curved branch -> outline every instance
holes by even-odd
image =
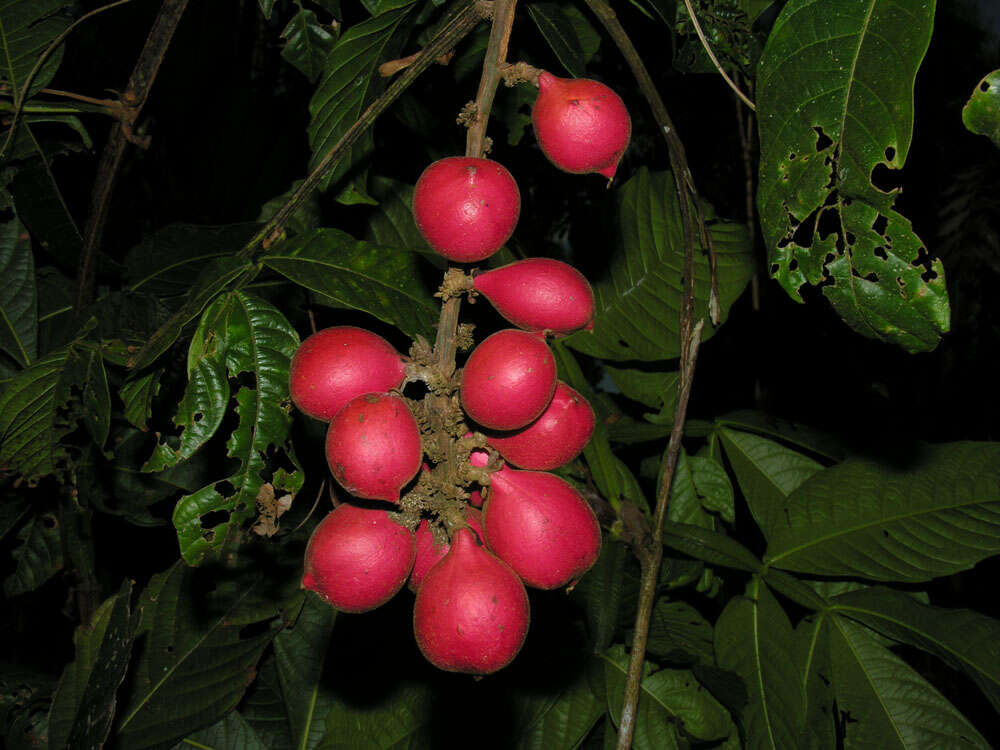
[[[703,47],[716,68],[726,82],[735,93],[751,110],[756,111],[755,105],[739,88],[722,67],[715,55],[701,27],[691,3],[691,0],[684,0],[685,5],[694,27]]]

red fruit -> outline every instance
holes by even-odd
[[[523,585],[510,567],[476,543],[473,533],[467,529],[459,529],[454,536],[449,553],[427,573],[417,593],[414,609],[414,632],[419,649],[431,663],[443,670],[478,675],[490,674],[509,664],[523,644],[529,626],[529,604]]]
[[[569,173],[584,173],[597,172],[611,179],[630,140],[631,124],[628,113],[620,97],[611,89],[600,82],[588,79],[560,79],[544,71],[538,78],[539,94],[532,110],[532,120],[537,140],[544,153],[555,166]]]
[[[358,497],[398,502],[401,488],[415,476],[420,467],[422,452],[419,429],[404,400],[395,395],[370,393],[353,399],[346,404],[331,421],[326,440],[326,456],[333,475],[344,488]]]
[[[450,544],[446,542],[440,545],[435,544],[434,535],[427,520],[422,520],[415,533],[416,545],[416,559],[408,583],[409,590],[416,592],[428,571],[439,561],[444,558],[450,548]],[[474,508],[468,508],[466,512],[466,521],[481,541],[485,538],[480,511]]]
[[[517,185],[509,171],[501,165],[490,160],[467,157],[449,157],[435,162],[425,169],[416,184],[413,199],[413,212],[417,227],[432,248],[445,257],[455,262],[473,262],[483,260],[497,251],[510,237],[518,220],[520,208],[520,196]]]
[[[380,336],[357,327],[343,326],[324,329],[305,339],[296,352],[290,365],[290,390],[292,400],[301,411],[315,418],[328,422],[351,399],[366,393],[387,391],[396,388],[404,378],[404,363],[398,352]]]
[[[583,449],[592,435],[595,425],[594,412],[584,397],[562,382],[558,382],[551,402],[541,416],[522,430],[488,437],[489,443],[509,462],[521,468],[535,470],[550,470],[563,465],[574,459]]]
[[[538,335],[507,328],[488,337],[471,353],[462,374],[461,397],[463,408],[473,420],[489,428],[499,430],[514,430],[525,426],[539,416],[549,403],[555,388],[556,372],[554,358],[543,338]]]
[[[327,515],[314,530],[305,552],[305,570],[301,586],[315,592],[335,608],[344,612],[365,612],[382,605],[400,590],[414,563],[415,545],[413,533],[393,521],[386,511],[367,509],[344,503]]]
[[[531,258],[476,275],[473,286],[488,299],[502,316],[521,329],[532,331],[550,331],[558,335],[565,335],[587,326],[594,316],[594,295],[589,283],[581,273],[571,266],[561,261],[543,258]]]
[[[491,485],[483,513],[487,545],[496,555],[509,564],[527,585],[543,589],[555,589],[576,580],[588,570],[598,558],[601,544],[600,528],[593,512],[581,495],[566,481],[550,473],[512,470],[506,467],[491,475]]]

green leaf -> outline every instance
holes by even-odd
[[[37,312],[35,274],[30,238],[15,216],[0,225],[0,276],[3,280],[0,290],[0,351],[4,351],[22,366],[29,366],[37,356],[38,317]]]
[[[419,335],[432,338],[437,325],[439,309],[431,294],[421,281],[417,255],[404,250],[368,244],[336,229],[320,229],[310,234],[284,242],[279,247],[280,253],[263,256],[262,262],[296,283],[317,293],[321,302],[338,307],[362,310],[398,328],[411,337]]]
[[[200,375],[209,369],[222,377],[215,385],[225,384],[226,395],[222,407],[228,402],[228,373],[232,378],[246,372],[253,376],[253,386],[240,386],[235,395],[238,422],[227,443],[228,455],[239,461],[238,471],[224,480],[232,487],[229,493],[220,481],[210,484],[178,501],[173,516],[182,555],[188,564],[196,565],[216,556],[242,529],[244,523],[255,516],[257,494],[263,483],[268,451],[271,446],[285,448],[291,423],[288,373],[291,359],[299,343],[298,334],[277,309],[260,299],[238,291],[223,295],[205,311],[191,346],[191,351],[197,354],[188,391],[198,390],[192,401],[202,396]],[[180,439],[198,424],[186,394],[181,407],[184,417],[191,416]],[[209,404],[213,415],[205,413],[204,422],[214,418],[216,404]],[[204,403],[208,403],[218,395],[208,391]]]
[[[753,516],[765,537],[769,539],[777,526],[785,522],[782,514],[788,495],[814,474],[823,469],[822,465],[805,455],[779,443],[751,433],[724,428],[719,433],[742,491]]]
[[[856,620],[890,638],[922,649],[937,656],[954,668],[968,675],[980,688],[996,709],[1000,711],[1000,621],[970,610],[942,608],[922,604],[907,594],[883,586],[841,594],[832,601],[830,611]]]
[[[647,406],[658,410],[667,405],[673,406],[676,400],[676,392],[679,373],[675,371],[671,372],[651,371],[615,367],[605,364],[604,369],[625,396]]]
[[[793,0],[784,6],[769,36],[758,70],[757,106],[759,113],[761,150],[758,207],[773,274],[792,297],[798,301],[803,284],[818,285],[847,324],[864,336],[898,344],[908,351],[930,351],[949,328],[949,308],[943,268],[939,260],[930,259],[907,219],[893,208],[899,189],[880,190],[878,170],[898,170],[904,165],[912,136],[914,77],[927,49],[933,24],[934,2],[913,6],[893,0],[829,0]]]
[[[671,662],[701,663],[709,665],[715,664],[712,625],[692,606],[682,601],[671,601],[661,598],[654,607],[649,630],[647,650],[655,656]]]
[[[1000,69],[990,73],[982,79],[973,91],[962,112],[962,120],[968,130],[974,133],[989,137],[1000,148]]]
[[[384,82],[377,70],[379,64],[393,57],[398,49],[397,32],[406,29],[405,22],[413,6],[411,0],[395,2],[393,8],[347,30],[340,38],[327,57],[322,79],[310,103],[311,121],[308,130],[310,144],[313,154],[309,169],[314,169],[384,88]],[[324,190],[350,176],[352,183],[343,187],[339,199],[344,203],[373,202],[367,195],[364,174],[364,164],[374,147],[374,140],[370,128],[325,176],[320,188]]]
[[[265,18],[269,19],[273,10],[275,4],[277,0],[259,0],[259,5],[263,14]]]
[[[775,417],[771,415],[751,410],[742,410],[727,414],[716,419],[716,426],[734,428],[741,431],[760,434],[819,455],[834,461],[840,461],[846,456],[847,450],[841,441],[831,435],[804,425]]]
[[[598,560],[573,589],[572,596],[582,602],[585,609],[588,631],[596,653],[601,653],[611,644],[617,627],[619,611],[622,599],[624,568],[629,552],[627,545],[606,538],[602,544]]]
[[[803,700],[802,710],[799,719],[805,729],[804,747],[810,750],[837,750],[834,694],[831,688],[832,674],[829,658],[829,618],[825,614],[804,619],[794,631],[795,664],[802,682]]]
[[[756,577],[749,583],[745,596],[731,599],[720,616],[715,629],[715,645],[719,666],[733,671],[743,679],[749,693],[749,702],[741,714],[747,750],[779,750],[802,747],[801,741],[803,728],[799,722],[804,699],[802,681],[794,656],[792,627],[786,614],[769,590]]]
[[[359,704],[335,695],[331,708],[325,716],[326,735],[317,750],[354,750],[359,747],[368,750],[394,750],[414,746],[418,748],[427,746],[422,743],[425,726],[430,722],[435,692],[429,685],[416,682],[392,680],[386,685],[385,692],[375,704]]]
[[[528,698],[528,704],[536,704],[544,700],[545,706],[518,735],[517,742],[511,746],[519,750],[543,750],[570,749],[579,747],[606,711],[603,690],[599,698],[595,693],[594,681],[603,686],[603,673],[596,675],[587,672],[597,670],[598,664],[591,664],[589,669],[581,669],[579,674],[554,697],[550,695],[538,696],[533,695]]]
[[[366,226],[364,239],[376,245],[394,248],[402,248],[419,253],[443,270],[447,265],[447,261],[429,246],[417,228],[412,213],[413,186],[389,178],[376,176],[371,179],[371,193],[379,201],[379,205],[373,209]]]
[[[297,235],[303,235],[319,227],[322,219],[318,193],[312,192],[293,213],[286,225],[286,231],[290,231]],[[264,224],[271,220],[289,200],[294,192],[301,186],[303,180],[295,180],[288,190],[266,202],[261,208],[257,220],[260,224]]]
[[[761,571],[762,564],[747,548],[724,533],[689,524],[664,521],[663,543],[669,547],[711,564],[751,572]]]
[[[695,526],[715,531],[716,526],[714,517],[706,511],[702,504],[702,500],[695,485],[692,469],[692,461],[682,446],[672,480],[670,491],[670,499],[667,512],[667,519],[673,522]]]
[[[1000,551],[1000,444],[968,442],[916,447],[905,465],[890,465],[856,457],[814,475],[790,495],[781,513],[785,522],[776,526],[768,543],[767,565],[815,575],[858,577],[880,581],[919,582],[970,568],[978,562]]]
[[[148,372],[134,379],[129,380],[122,384],[120,391],[120,396],[124,405],[124,416],[127,421],[140,430],[146,430],[148,421],[151,416],[153,400],[159,391],[161,377],[163,373],[162,369]]]
[[[546,2],[528,4],[529,14],[555,55],[573,77],[584,77],[586,64],[596,51],[600,43],[600,35],[587,19],[575,6]]]
[[[248,689],[245,698],[240,705],[240,713],[269,750],[298,750],[293,743],[283,697],[280,689],[274,654],[265,655],[259,666],[257,677]]]
[[[882,750],[908,750],[925,747],[989,749],[990,745],[957,709],[913,669],[877,642],[864,627],[842,617],[833,617],[830,626],[830,649],[833,672],[833,683],[839,709],[848,713],[852,720],[845,724],[844,750],[867,750],[878,747]]]
[[[0,52],[3,63],[0,67],[0,82],[7,83],[15,96],[20,95],[28,75],[39,57],[50,44],[69,24],[69,20],[65,15],[57,14],[73,5],[65,0],[3,0],[0,4]],[[59,46],[49,57],[31,83],[31,92],[35,93],[46,86],[52,78],[62,59],[63,47]]]
[[[255,665],[276,632],[272,626],[277,604],[269,610],[248,606],[260,578],[236,577],[228,569],[198,570],[179,562],[165,572],[153,576],[140,598],[138,609],[142,611],[142,621],[137,636],[133,668],[123,694],[116,729],[119,746],[125,750],[166,746],[218,721],[236,706],[255,674]]]
[[[103,450],[110,430],[111,405],[109,388],[101,350],[99,346],[88,343],[83,343],[69,348],[66,361],[66,368],[63,379],[74,385],[79,384],[81,388],[81,395],[77,413],[97,447]]]
[[[319,745],[326,731],[325,720],[334,700],[334,694],[323,680],[324,665],[331,640],[336,611],[328,604],[310,592],[306,596],[302,610],[293,626],[285,628],[276,638],[274,644],[276,665],[285,707],[295,746],[301,750],[311,750]]]
[[[9,598],[37,589],[63,568],[64,563],[59,525],[59,521],[55,514],[46,512],[32,516],[16,535],[19,544],[13,548],[12,553],[16,564],[13,572],[5,579],[3,587],[5,596]]]
[[[4,495],[0,500],[0,541],[16,527],[28,509],[29,505],[28,499],[22,495],[8,496]]]
[[[315,82],[324,70],[327,55],[337,41],[337,33],[334,27],[320,23],[313,11],[301,7],[280,35],[286,42],[281,52],[282,57],[304,74],[311,82]]]
[[[239,711],[232,711],[215,724],[191,735],[174,746],[173,750],[275,750],[263,742],[256,732]]]
[[[659,360],[675,358],[680,354],[679,320],[683,292],[682,273],[684,261],[683,233],[678,198],[672,174],[665,172],[651,172],[643,168],[618,191],[621,245],[611,251],[606,276],[592,280],[595,296],[596,312],[593,331],[580,332],[567,338],[567,344],[586,354],[612,360]],[[746,227],[737,223],[708,219],[708,228],[712,235],[717,261],[717,273],[722,321],[752,276],[754,263]],[[695,318],[707,317],[709,297],[709,266],[707,253],[695,247]],[[715,330],[710,324],[705,327],[704,339],[710,337]]]
[[[73,660],[64,670],[54,696],[49,716],[49,746],[53,748],[102,748],[111,728],[116,706],[116,694],[124,678],[132,652],[135,629],[138,623],[138,616],[131,613],[130,602],[132,583],[126,580],[115,596],[108,599],[95,611],[89,625],[78,627],[74,634],[75,655]]]

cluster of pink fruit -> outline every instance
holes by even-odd
[[[418,646],[430,662],[445,670],[488,675],[509,663],[521,648],[528,629],[529,611],[525,585],[549,590],[573,583],[594,564],[600,552],[601,530],[589,505],[572,485],[548,471],[573,460],[590,440],[595,420],[592,408],[579,393],[557,380],[555,361],[545,337],[566,335],[589,326],[594,312],[594,293],[585,278],[568,264],[548,259],[529,259],[471,276],[468,292],[482,294],[515,327],[489,335],[470,353],[457,384],[462,409],[480,433],[461,454],[471,482],[485,487],[470,493],[458,516],[465,521],[436,517],[431,507],[417,506],[424,516],[409,529],[398,514],[356,501],[342,503],[318,525],[307,547],[303,584],[341,611],[364,612],[387,602],[407,581],[415,593],[414,630]],[[421,470],[423,455],[420,426],[399,390],[407,380],[407,361],[381,337],[356,327],[339,327],[322,330],[305,340],[292,361],[290,380],[292,401],[307,415],[329,422],[325,451],[332,475],[353,497],[404,505],[413,494],[400,496]],[[511,236],[521,208],[517,183],[504,167],[487,159],[452,157],[431,164],[418,179],[413,204],[415,223],[432,248],[451,261],[476,262],[493,255]],[[630,137],[630,119],[620,99],[600,82],[561,79],[542,72],[533,117],[537,138],[548,158],[566,171],[612,176]],[[451,531],[447,542],[439,529]]]

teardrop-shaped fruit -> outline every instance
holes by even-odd
[[[566,335],[587,326],[594,316],[594,296],[591,286],[583,275],[570,265],[557,260],[544,258],[531,258],[476,275],[473,284],[475,289],[484,295],[504,318],[520,328],[529,331],[549,331],[558,335]]]
[[[450,548],[450,543],[436,544],[429,522],[425,519],[421,521],[415,533],[416,545],[416,559],[407,585],[413,593],[418,590],[423,579],[429,570],[446,555]],[[480,541],[484,539],[484,532],[481,519],[481,512],[475,508],[467,508],[466,515],[466,520],[470,527],[476,534]]]
[[[497,430],[514,430],[525,426],[539,416],[549,403],[555,388],[556,372],[554,357],[541,336],[513,329],[506,329],[493,334],[482,341],[470,355],[463,370],[461,384],[461,397],[463,408],[473,420],[486,427]]]
[[[413,533],[392,520],[386,511],[369,509],[343,503],[326,516],[315,529],[307,545],[302,586],[315,592],[335,608],[344,612],[364,612],[382,605],[401,589],[412,568],[416,553]]]
[[[550,470],[563,465],[574,459],[584,448],[594,431],[595,419],[593,409],[582,395],[560,381],[557,385],[551,402],[542,414],[533,422],[519,431],[488,435],[488,442],[509,462],[523,469],[538,470]]]
[[[413,212],[417,228],[433,249],[446,258],[458,262],[477,262],[497,252],[513,232],[520,213],[520,194],[514,178],[506,168],[494,161],[469,157],[449,157],[434,162],[424,170],[416,184],[413,197]]]
[[[483,512],[487,545],[496,555],[509,564],[527,585],[543,589],[555,589],[576,580],[588,570],[598,558],[601,544],[600,528],[593,512],[581,495],[567,482],[559,477],[545,472],[521,471],[505,467],[491,476],[491,485]]]
[[[417,593],[414,609],[414,632],[418,646],[428,661],[443,670],[478,675],[492,674],[511,662],[522,646],[529,626],[529,603],[523,584],[509,566],[476,543],[473,531],[461,529],[455,533],[449,553],[426,574]]]
[[[611,89],[600,82],[588,79],[563,79],[542,71],[538,79],[539,93],[532,110],[532,120],[537,140],[544,153],[555,166],[569,173],[599,173],[611,179],[630,140],[631,128],[630,117],[620,97]]]
[[[404,378],[404,365],[402,357],[385,339],[369,331],[351,326],[325,328],[304,340],[293,357],[290,368],[290,391],[292,400],[299,409],[310,416],[328,422],[349,400],[366,393],[390,391],[400,385]]]
[[[341,409],[330,423],[326,440],[326,456],[333,475],[344,488],[358,497],[398,502],[401,489],[415,476],[420,467],[422,452],[419,428],[405,401],[394,394],[377,394],[371,393],[354,398]]]

